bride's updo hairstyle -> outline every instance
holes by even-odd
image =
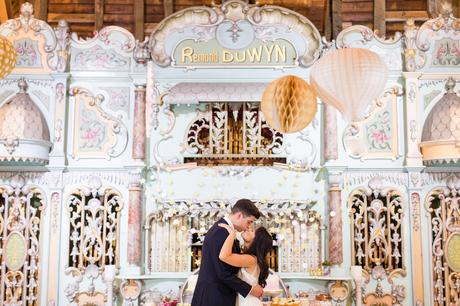
[[[267,259],[268,254],[272,248],[273,244],[273,239],[265,227],[259,227],[255,232],[255,236],[253,241],[250,245],[245,252],[245,254],[253,255],[257,258],[257,262],[260,272],[258,282],[263,288],[266,284],[266,280],[269,274],[269,269]]]

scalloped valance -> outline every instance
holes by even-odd
[[[163,98],[163,103],[174,104],[197,104],[200,102],[260,102],[263,93],[268,83],[180,83],[171,88]]]

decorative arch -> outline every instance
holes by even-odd
[[[161,67],[169,66],[172,62],[171,55],[167,49],[167,39],[174,33],[180,32],[188,28],[194,29],[189,36],[194,38],[197,41],[207,41],[215,37],[216,32],[219,26],[226,22],[230,23],[237,27],[239,22],[247,22],[249,27],[253,28],[253,35],[265,42],[277,36],[268,29],[270,27],[285,27],[291,32],[296,33],[304,39],[304,49],[302,54],[299,54],[297,59],[300,65],[305,66],[311,65],[319,56],[322,45],[320,33],[307,18],[291,10],[277,6],[271,5],[262,6],[252,5],[240,0],[225,1],[221,6],[208,7],[204,6],[187,8],[170,15],[159,24],[150,35],[149,46],[152,60]]]

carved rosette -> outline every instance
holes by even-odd
[[[145,144],[146,128],[145,124],[146,96],[146,90],[145,85],[137,85],[135,91],[134,121],[132,157],[135,159],[145,159]]]

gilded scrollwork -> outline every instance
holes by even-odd
[[[401,34],[397,33],[391,38],[387,39],[379,37],[372,29],[362,25],[356,25],[349,27],[340,32],[336,39],[336,47],[339,48],[357,47],[361,47],[370,43],[374,39],[378,42],[384,45],[390,45],[398,43],[401,39]]]
[[[459,209],[460,199],[459,195],[460,181],[457,177],[453,176],[447,179],[447,187],[439,187],[432,190],[428,195],[425,204],[425,208],[428,214],[430,221],[430,241],[432,253],[431,255],[433,265],[431,274],[433,286],[432,291],[433,301],[434,305],[439,305],[456,304],[460,303],[460,279],[458,271],[458,266],[455,259],[458,255],[458,247],[453,242],[458,239],[458,234],[460,230],[460,213]]]
[[[0,300],[7,305],[16,305],[33,306],[38,305],[37,302],[39,293],[38,289],[40,282],[39,273],[40,257],[39,259],[40,247],[41,218],[45,207],[44,193],[38,188],[26,185],[23,177],[17,177],[17,179],[12,179],[10,185],[4,185],[0,187],[0,234],[0,259],[3,264],[1,270],[1,293]]]
[[[406,275],[404,271],[399,270],[395,270],[391,273],[389,275],[382,266],[378,265],[373,268],[370,276],[377,281],[377,285],[373,292],[368,293],[364,296],[363,300],[366,305],[382,305],[389,306],[393,305],[397,306],[401,306],[406,296],[406,289],[404,285],[398,285],[393,282],[392,278],[396,274],[402,276]],[[391,292],[385,293],[382,283],[386,279],[391,286]],[[366,283],[369,283],[370,277],[366,281]]]
[[[426,66],[427,58],[427,52],[432,50],[434,55],[435,53],[432,46],[439,45],[439,41],[447,35],[455,41],[457,41],[460,36],[460,19],[453,17],[451,5],[447,3],[442,3],[441,11],[438,17],[427,21],[419,27],[416,26],[413,19],[409,19],[406,23],[404,37],[405,47],[404,51],[405,67],[406,71],[412,72],[421,69]],[[436,54],[439,58],[443,58],[442,54]],[[436,65],[436,61],[433,61],[434,65]]]
[[[112,189],[107,189],[99,187],[82,187],[72,193],[68,200],[68,209],[70,220],[70,233],[69,266],[81,269],[89,265],[96,265],[100,267],[117,263],[118,233],[120,214],[122,207],[122,197],[118,192]]]
[[[281,154],[283,150],[283,134],[274,130],[265,121],[257,103],[240,103],[231,102],[227,103],[213,103],[207,104],[206,110],[198,110],[197,115],[188,126],[185,141],[184,147],[189,154],[193,154],[195,158],[204,158],[208,157],[219,158],[251,158],[276,156]],[[302,140],[311,142],[308,138]],[[303,133],[300,137],[306,137]]]
[[[72,277],[73,281],[67,285],[64,291],[67,298],[72,306],[81,305],[114,305],[113,296],[113,290],[114,272],[116,271],[113,266],[107,266],[104,268],[90,263],[86,268],[82,269],[71,267],[66,268],[65,274]],[[95,283],[97,280],[103,278],[105,285],[105,291],[99,291],[100,285]],[[86,291],[80,287],[87,287]]]
[[[348,199],[350,216],[352,227],[352,242],[353,264],[361,265],[365,271],[371,272],[375,266],[382,266],[388,274],[396,269],[404,269],[403,244],[403,235],[402,226],[404,215],[404,208],[403,199],[399,191],[391,188],[384,187],[383,182],[380,177],[375,177],[369,181],[369,187],[360,187],[351,192]]]
[[[419,49],[416,42],[417,40],[418,27],[415,24],[415,22],[412,18],[406,21],[404,28],[405,31],[403,40],[404,42],[404,52],[403,52],[405,64],[405,70],[411,72],[415,71],[424,67],[426,60],[425,50]]]

